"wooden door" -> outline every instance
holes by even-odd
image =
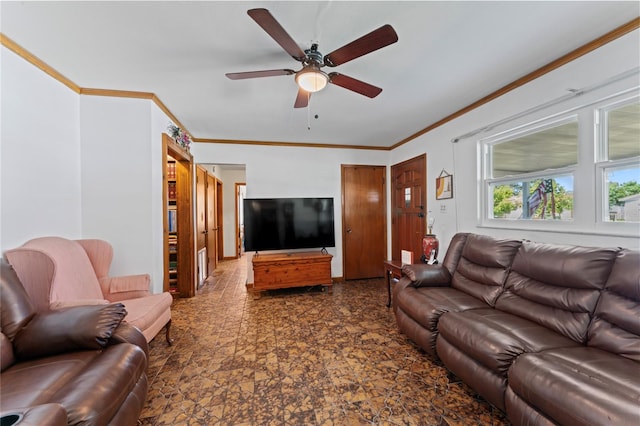
[[[342,190],[343,202],[342,206],[343,240],[343,272],[345,280],[382,277],[384,273],[383,263],[386,258],[386,166],[342,165]]]
[[[198,252],[206,247],[206,236],[207,232],[206,221],[206,192],[207,170],[200,166],[196,166],[196,214],[197,250]]]
[[[216,194],[217,216],[217,240],[218,256],[218,260],[223,260],[224,258],[223,222],[223,186],[222,181],[216,179]]]
[[[207,209],[206,216],[207,242],[206,240],[207,248],[208,269],[209,275],[217,267],[218,259],[217,210],[216,187],[216,178],[208,174],[207,173],[206,190],[206,203]]]
[[[401,250],[413,251],[414,263],[418,263],[422,254],[422,239],[425,233],[426,225],[426,155],[422,155],[398,164],[391,167],[392,179],[392,260],[401,260]]]

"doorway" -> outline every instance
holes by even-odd
[[[404,250],[413,252],[413,262],[417,264],[422,254],[422,239],[425,234],[426,224],[426,153],[419,156],[395,165],[391,167],[391,179],[392,192],[391,196],[392,210],[391,214],[392,220],[392,260],[401,260],[401,251]]]
[[[348,165],[341,165],[343,203],[342,208],[343,238],[343,268],[345,280],[382,277],[384,273],[383,263],[386,258],[387,241],[386,236],[386,166]]]

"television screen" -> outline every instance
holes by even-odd
[[[280,250],[293,249],[335,247],[333,198],[272,198],[268,199],[244,199],[244,245],[246,251]]]

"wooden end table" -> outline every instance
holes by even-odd
[[[385,275],[387,284],[388,294],[388,298],[387,307],[391,307],[391,280],[394,279],[399,280],[402,276],[402,269],[401,271],[403,265],[401,261],[395,260],[384,260]]]

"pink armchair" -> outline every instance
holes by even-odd
[[[113,277],[108,275],[113,255],[113,248],[107,241],[95,239],[73,240],[57,237],[43,237],[30,240],[21,247],[7,251],[5,255],[17,273],[38,312],[71,306],[93,304],[123,303],[128,313],[124,320],[140,329],[149,343],[165,326],[167,343],[172,344],[170,334],[172,297],[168,292],[153,294],[149,291],[150,279],[148,274]]]

